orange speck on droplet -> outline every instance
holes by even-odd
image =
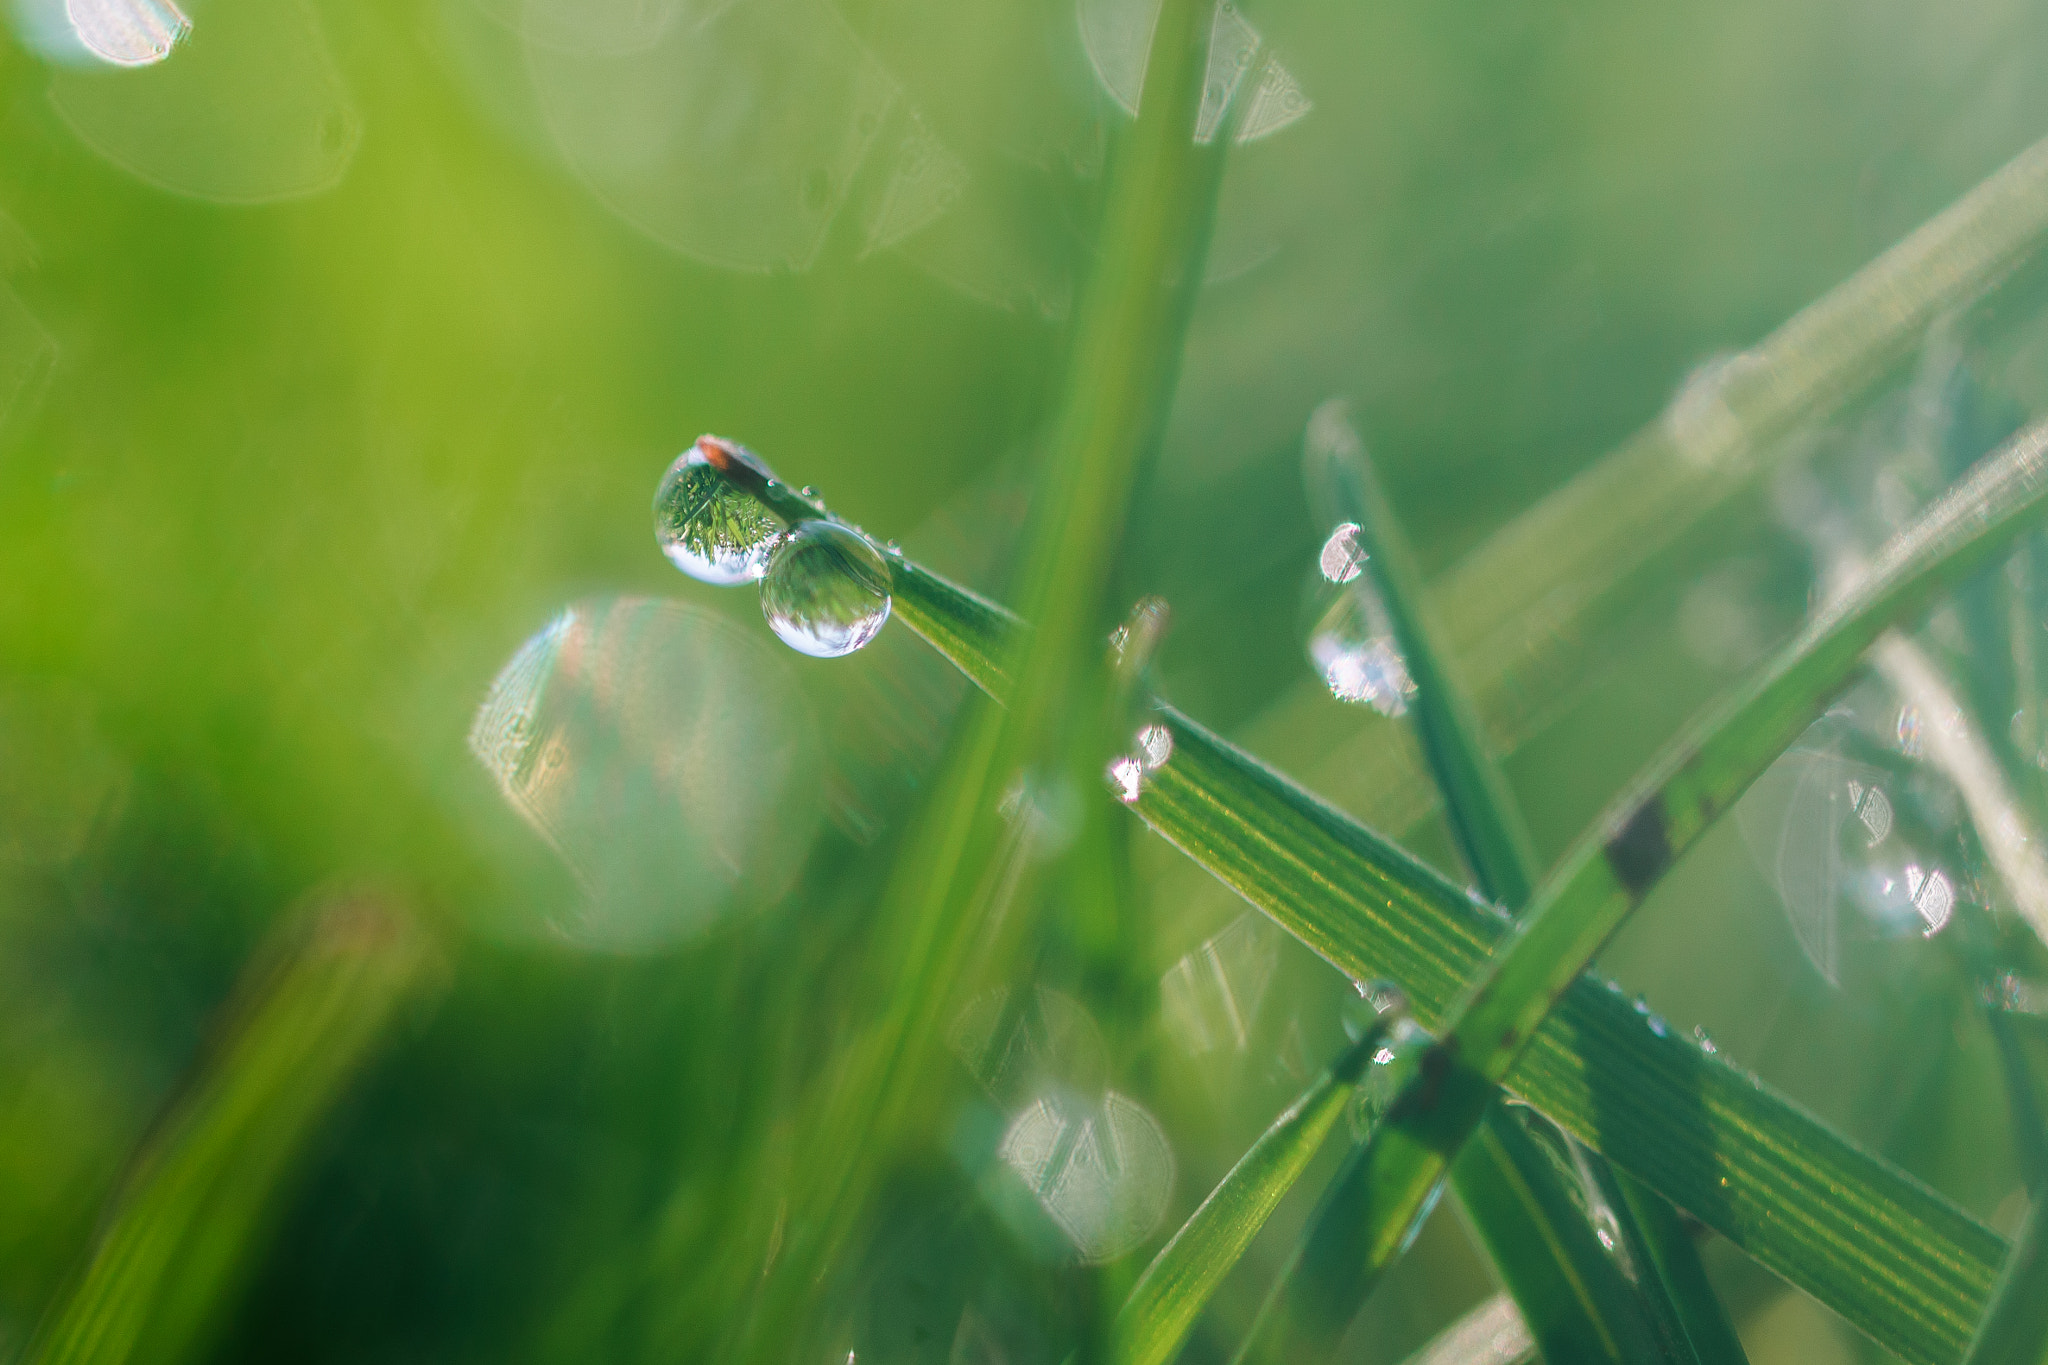
[[[698,451],[709,465],[722,473],[729,472],[737,457],[729,443],[716,436],[706,434],[700,436],[695,444]]]

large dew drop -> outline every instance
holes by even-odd
[[[703,582],[725,587],[761,578],[783,525],[733,479],[751,474],[767,481],[774,475],[756,455],[738,444],[707,434],[675,460],[660,483],[653,504],[656,538],[666,556],[682,571]]]
[[[884,557],[858,531],[830,521],[803,522],[777,544],[768,562],[761,597],[764,614],[778,637],[797,651],[819,658],[838,658],[864,647],[881,629],[890,614],[892,578]]]
[[[189,19],[169,0],[66,0],[66,16],[79,41],[96,57],[118,66],[144,66],[163,61],[192,28]]]

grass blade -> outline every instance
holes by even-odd
[[[242,1281],[307,1140],[376,1043],[428,961],[424,943],[407,921],[375,902],[358,900],[329,908],[310,926],[294,925],[295,943],[275,946],[244,976],[221,1037],[138,1152],[82,1274],[52,1309],[25,1360],[35,1365],[172,1365],[195,1354]]]
[[[1322,1145],[1331,1128],[1340,1120],[1361,1075],[1384,1036],[1386,1020],[1378,1021],[1258,1138],[1144,1271],[1118,1315],[1111,1359],[1123,1365],[1163,1365],[1176,1353],[1209,1298]]]
[[[1627,1245],[1601,1244],[1578,1201],[1563,1187],[1561,1173],[1501,1105],[1494,1104],[1449,1170],[1452,1190],[1549,1360],[1698,1359],[1654,1264],[1631,1276],[1621,1260],[1682,1260],[1693,1250],[1689,1241],[1674,1244],[1652,1258],[1636,1219],[1610,1211],[1610,1238],[1629,1233]],[[1337,516],[1349,518],[1415,689],[1412,717],[1457,841],[1484,894],[1512,910],[1526,904],[1537,875],[1533,849],[1510,787],[1486,749],[1472,707],[1444,659],[1413,554],[1358,436],[1340,410],[1319,412],[1323,480]],[[1565,1138],[1584,1181],[1615,1185],[1603,1162]],[[1739,1349],[1710,1359],[1743,1362]]]
[[[781,1360],[796,1352],[824,1269],[834,1263],[868,1207],[883,1157],[907,1134],[924,1133],[948,1066],[941,1024],[965,982],[1005,977],[1031,924],[1024,840],[997,812],[1004,793],[1023,778],[1057,784],[1100,770],[1098,720],[1106,693],[1100,666],[1109,573],[1136,470],[1158,441],[1178,367],[1225,148],[1193,140],[1212,10],[1198,0],[1167,0],[1153,29],[1138,117],[1112,147],[1097,258],[1078,304],[1066,374],[1014,589],[1035,626],[1025,633],[989,602],[957,592],[896,554],[890,557],[903,617],[985,689],[1002,688],[1007,709],[971,706],[882,894],[866,965],[871,997],[879,1003],[823,1086],[806,1130],[825,1136],[818,1160],[808,1165],[774,1274],[735,1334],[734,1355]],[[786,520],[829,514],[814,499],[757,481],[748,488]]]
[[[1554,1005],[1675,860],[1798,735],[1822,705],[1853,677],[1865,652],[1888,628],[2003,550],[2048,506],[2048,425],[2030,428],[1977,466],[1918,522],[1888,545],[1867,578],[1824,610],[1754,683],[1668,751],[1541,885],[1528,912],[1490,958],[1481,979],[1447,1013],[1439,1043],[1417,1051],[1400,1097],[1365,1143],[1345,1175],[1343,1226],[1311,1227],[1317,1272],[1314,1285],[1288,1286],[1264,1321],[1260,1351],[1283,1351],[1298,1332],[1325,1329],[1332,1316],[1360,1298],[1409,1238],[1440,1187],[1450,1161],[1479,1124],[1496,1091]]]
[[[1988,1296],[2006,1247],[1997,1234],[1902,1171],[1858,1149],[1784,1097],[1662,1027],[1589,979],[1566,990],[1506,1079],[1506,1088],[1903,1358],[1933,1364],[1959,1358]],[[1158,714],[1174,739],[1173,759],[1151,777],[1135,807],[1141,818],[1209,872],[1355,979],[1389,979],[1407,994],[1423,1024],[1436,1026],[1510,929],[1506,920],[1382,837],[1164,704]],[[1968,529],[1972,517],[1995,508],[1993,534],[1924,578],[1929,593],[2016,532],[2015,501],[2036,502],[2041,434],[2031,429],[1988,460],[1920,526],[1914,539],[1894,542],[1882,571],[1895,575],[1900,554],[1919,562]],[[936,611],[949,612],[943,586],[931,597]]]
[[[1393,632],[1415,689],[1414,724],[1461,852],[1489,899],[1514,910],[1525,904],[1533,888],[1536,866],[1533,846],[1503,774],[1484,748],[1479,725],[1467,699],[1447,667],[1412,550],[1382,490],[1362,443],[1339,413],[1326,410],[1318,415],[1333,437],[1322,450],[1334,509],[1355,531],[1357,546],[1366,553],[1362,572],[1378,584]]]
[[[1675,1358],[1645,1309],[1645,1294],[1623,1269],[1616,1253],[1601,1243],[1584,1207],[1567,1192],[1561,1171],[1514,1112],[1497,1103],[1451,1166],[1451,1187],[1546,1360],[1639,1362]]]

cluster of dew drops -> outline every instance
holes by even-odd
[[[893,580],[887,558],[860,530],[824,516],[786,524],[735,480],[751,475],[772,486],[776,478],[763,461],[744,445],[706,434],[675,460],[659,484],[653,503],[655,534],[662,551],[675,566],[699,581],[720,586],[759,582],[763,614],[774,633],[789,646],[811,657],[834,658],[854,653],[874,639],[890,616]]]

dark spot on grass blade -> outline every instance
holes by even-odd
[[[1661,795],[1650,798],[1638,807],[1608,840],[1604,850],[1609,865],[1632,898],[1640,899],[1672,861],[1673,855],[1667,833]]]

